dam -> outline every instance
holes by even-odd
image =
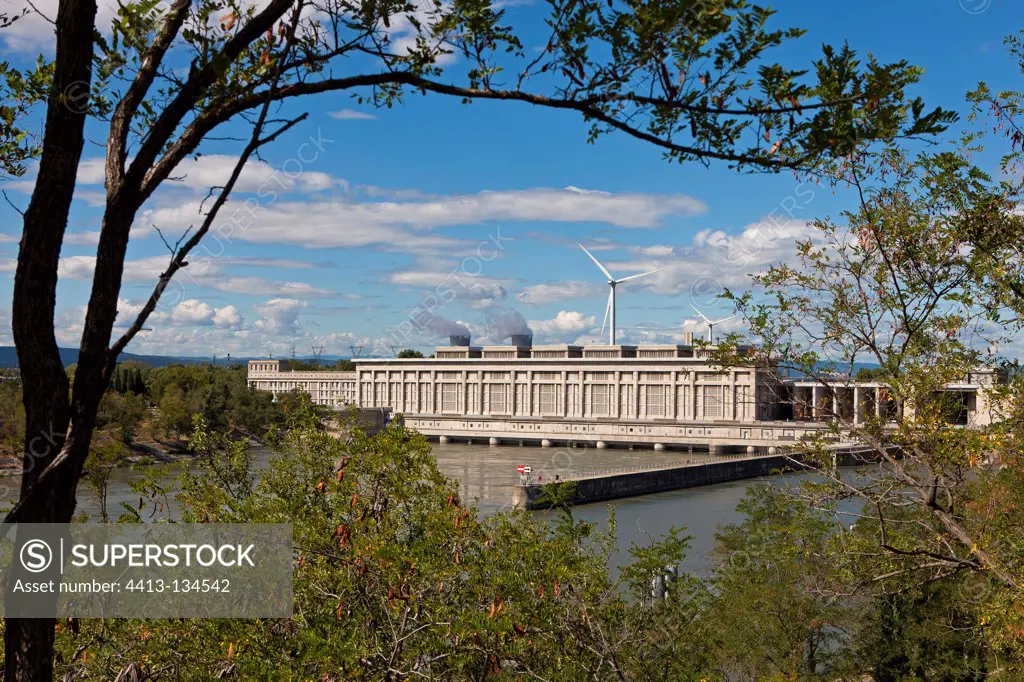
[[[809,437],[824,436],[840,446],[857,444],[843,433],[867,420],[898,421],[905,407],[896,405],[883,384],[841,377],[829,382],[783,376],[776,367],[762,363],[731,363],[727,368],[716,363],[714,349],[701,345],[531,345],[529,338],[514,338],[511,345],[472,347],[469,337],[452,337],[450,345],[436,348],[431,358],[354,359],[355,371],[288,371],[286,360],[251,360],[247,368],[250,387],[274,393],[303,390],[317,403],[339,409],[350,407],[384,409],[402,417],[406,426],[442,443],[461,443],[698,451],[714,454],[775,455]],[[981,370],[945,387],[963,406],[953,418],[967,426],[984,426],[994,419],[986,393],[1000,379],[993,370]]]

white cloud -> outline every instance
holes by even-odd
[[[30,4],[24,0],[15,0],[3,9],[6,14],[13,16],[24,10],[28,10],[27,14],[4,29],[1,35],[7,49],[14,52],[23,52],[52,54],[55,44],[55,30],[53,22],[57,18],[58,0],[36,0]],[[97,25],[103,29],[108,29],[117,10],[117,3],[110,0],[99,0],[97,10]],[[40,16],[32,7],[33,6],[45,16]]]
[[[119,298],[117,306],[117,320],[118,324],[130,324],[142,310],[144,306],[142,302],[137,302]]]
[[[299,331],[299,315],[308,305],[305,301],[285,298],[275,298],[253,307],[263,318],[256,321],[254,325],[256,329],[267,334],[276,335],[291,334]]]
[[[8,346],[13,345],[13,337],[11,331],[11,311],[0,307],[0,345],[4,345]]]
[[[528,323],[535,334],[535,341],[564,343],[576,338],[584,332],[594,328],[596,317],[592,315],[588,316],[578,311],[569,311],[563,310],[558,312],[555,318],[547,320],[532,320]]]
[[[272,165],[259,159],[250,159],[241,173],[234,189],[236,193],[257,192],[262,188],[268,196],[270,192],[278,193],[291,190],[300,191],[319,191],[331,188],[337,183],[329,174],[304,169],[300,163],[296,168]],[[212,187],[223,185],[230,176],[237,161],[237,156],[211,154],[183,160],[171,174],[173,179],[164,183],[163,188],[185,187],[206,192]],[[78,168],[77,181],[80,185],[102,185],[105,177],[104,158],[96,157],[83,160]],[[199,202],[194,203],[194,215],[199,215]]]
[[[367,112],[345,108],[335,111],[327,113],[332,118],[338,120],[374,120],[376,116]]]
[[[242,201],[233,200],[223,209],[220,230],[235,239],[268,244],[295,244],[310,248],[375,246],[384,250],[404,252],[450,252],[454,249],[476,249],[480,239],[468,240],[423,233],[435,228],[499,223],[504,221],[595,222],[627,228],[656,228],[671,216],[689,216],[704,212],[706,208],[702,202],[684,195],[583,193],[562,189],[535,188],[522,190],[483,191],[478,193],[402,201],[354,201],[344,198],[329,202],[264,202],[249,214]],[[193,201],[155,209],[146,216],[146,221],[171,230],[181,230],[193,223],[199,212],[199,201]],[[485,245],[488,254],[498,247]]]
[[[69,232],[65,233],[64,243],[69,245],[84,246],[97,246],[99,242],[100,231]]]
[[[653,245],[649,246],[630,247],[631,252],[641,256],[658,257],[663,257],[672,255],[674,252],[674,247],[666,245]]]
[[[606,266],[614,273],[646,271],[661,268],[660,272],[636,282],[636,286],[644,286],[657,293],[671,295],[686,294],[691,297],[686,303],[694,303],[699,306],[716,305],[716,296],[725,288],[742,289],[750,285],[750,275],[762,272],[771,265],[783,262],[791,262],[796,258],[795,240],[816,237],[818,233],[812,224],[797,220],[781,221],[767,220],[749,225],[738,234],[732,235],[720,230],[702,230],[695,235],[690,244],[671,247],[659,246],[643,254],[641,259],[607,262]]]
[[[548,282],[525,287],[516,297],[519,302],[530,305],[535,305],[596,296],[607,295],[607,286],[599,283],[574,280],[559,282]]]
[[[224,307],[217,309],[214,314],[212,319],[215,326],[219,328],[232,329],[241,327],[244,320],[242,316],[234,305],[229,305]]]
[[[302,282],[282,281],[272,281],[256,277],[244,277],[224,276],[218,278],[210,284],[218,291],[253,295],[274,295],[315,297],[332,295],[331,291]]]
[[[185,299],[185,294],[207,287],[217,291],[250,295],[278,295],[315,297],[332,295],[332,291],[301,282],[268,280],[263,278],[233,276],[222,272],[219,259],[199,255],[191,261],[191,265],[178,272],[165,292],[163,299],[171,299],[176,296],[180,301]],[[123,280],[127,282],[155,284],[159,276],[167,266],[168,259],[165,255],[125,261]],[[92,256],[71,256],[60,259],[58,266],[58,274],[61,279],[88,280],[92,278],[96,259]],[[275,260],[261,261],[250,259],[248,265],[263,263],[274,266]],[[7,266],[0,261],[0,271],[14,267],[15,261],[11,260]]]
[[[187,299],[182,301],[172,309],[171,317],[174,322],[187,325],[208,324],[212,323],[214,312],[213,308],[206,303],[193,299]]]
[[[387,36],[393,54],[405,56],[414,50],[421,52],[425,51],[432,55],[437,65],[447,65],[456,61],[456,55],[450,47],[442,53],[443,44],[428,42],[422,51],[417,44],[417,37],[421,35],[428,39],[435,26],[445,15],[450,14],[451,4],[448,0],[433,2],[429,0],[414,0],[411,4],[413,12],[402,11],[389,16],[387,24],[380,22],[379,27]]]

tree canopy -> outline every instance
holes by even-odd
[[[772,61],[773,52],[802,35],[799,29],[773,27],[773,12],[740,0],[633,2],[594,0],[552,0],[547,18],[548,38],[538,53],[524,47],[501,6],[488,0],[412,3],[401,0],[271,0],[258,6],[235,0],[119,3],[111,26],[97,26],[97,0],[60,0],[54,23],[55,51],[26,70],[4,65],[5,108],[0,113],[0,162],[7,173],[21,173],[26,157],[39,156],[34,192],[24,212],[23,236],[15,274],[12,328],[22,372],[33,379],[24,386],[26,444],[45,434],[61,433],[43,455],[24,455],[20,499],[6,521],[64,522],[73,516],[76,490],[91,443],[99,407],[120,353],[145,326],[168,284],[214,224],[248,160],[303,121],[306,116],[282,105],[305,95],[338,91],[386,108],[415,93],[529,104],[580,114],[589,126],[589,140],[613,131],[659,147],[669,161],[726,162],[741,170],[813,169],[868,144],[937,133],[955,118],[906,94],[921,70],[905,61],[883,64],[846,46],[826,46],[813,63],[788,66]],[[213,191],[200,222],[173,244],[167,265],[142,309],[114,335],[118,301],[131,229],[143,204],[229,120],[243,129],[236,166]],[[54,318],[58,265],[88,123],[105,143],[105,195],[94,271],[77,363],[71,382],[59,357]],[[7,678],[52,676],[53,622],[9,620],[5,639]],[[23,114],[44,106],[42,136],[27,135]],[[390,27],[400,19],[413,28],[413,39],[396,40]]]

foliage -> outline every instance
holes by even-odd
[[[145,371],[146,367],[137,363],[119,363],[115,368],[110,381],[109,389],[122,394],[130,393],[141,396],[146,394]]]
[[[122,462],[127,454],[127,450],[123,442],[119,439],[106,437],[98,434],[89,457],[86,462],[83,474],[83,481],[94,494],[99,502],[100,516],[101,522],[108,522],[110,518],[107,506],[110,483],[113,473]]]
[[[281,361],[283,371],[316,371],[324,369],[318,360],[305,360],[292,358],[290,359]]]
[[[108,391],[101,400],[97,414],[97,429],[115,429],[118,433],[121,440],[126,444],[130,444],[136,439],[141,423],[147,415],[147,402],[143,396],[133,393],[122,393],[114,391]]]
[[[781,491],[765,486],[754,486],[738,508],[746,517],[743,522],[723,527],[716,536],[715,552],[722,558],[715,575],[715,597],[712,608],[718,615],[720,626],[714,630],[724,673],[744,679],[775,675],[782,679],[810,678],[823,671],[839,672],[846,643],[844,635],[853,622],[854,605],[837,597],[842,583],[829,543],[840,530],[833,521],[792,500]]]
[[[68,521],[73,511],[76,485],[90,449],[96,415],[119,354],[145,325],[166,287],[217,218],[249,158],[306,118],[268,118],[271,105],[304,95],[335,90],[389,108],[409,92],[529,103],[578,113],[590,126],[590,140],[613,130],[658,146],[674,162],[722,160],[744,170],[808,169],[855,152],[863,145],[941,132],[956,116],[906,95],[921,71],[904,61],[884,65],[847,47],[824,46],[820,60],[790,68],[770,60],[803,32],[770,26],[773,12],[741,0],[675,1],[641,4],[611,0],[552,0],[546,21],[551,33],[540,53],[527,53],[500,5],[486,0],[458,0],[420,4],[394,0],[319,2],[272,0],[259,6],[232,0],[220,2],[118,3],[110,28],[96,25],[96,2],[67,0],[55,18],[55,61],[40,60],[33,69],[4,71],[6,109],[0,113],[0,165],[15,175],[34,152],[19,129],[22,114],[47,103],[36,183],[48,191],[34,193],[26,209],[12,311],[12,329],[24,371],[34,380],[24,388],[28,441],[47,429],[65,435],[38,464],[63,469],[36,484],[36,472],[25,470],[26,493],[11,512],[9,521]],[[130,233],[141,208],[187,157],[202,153],[204,140],[226,136],[218,127],[243,117],[252,128],[231,174],[214,194],[198,228],[180,241],[140,313],[114,338],[115,321]],[[106,194],[93,281],[71,393],[61,365],[53,318],[59,260],[89,119],[107,126],[104,167]],[[49,677],[53,668],[48,639],[53,623],[7,622],[7,675]],[[150,397],[178,415],[195,407],[211,424],[232,394],[224,385],[208,382],[195,390],[177,384]],[[391,21],[407,22],[412,32],[396,40]],[[461,59],[459,76],[444,67],[453,54]],[[251,403],[245,419],[260,413],[263,406]],[[457,658],[437,666],[460,666]],[[177,416],[168,428],[182,427]]]
[[[1019,596],[1024,574],[1024,552],[1015,540],[1024,528],[1021,511],[1024,386],[1017,362],[1003,356],[999,349],[1015,342],[1024,318],[1024,219],[1018,209],[1023,184],[1011,169],[1019,160],[1018,96],[1009,91],[994,95],[982,86],[970,96],[977,102],[989,102],[1010,145],[997,178],[974,164],[985,136],[979,131],[966,133],[961,148],[915,154],[895,149],[873,158],[855,155],[835,166],[835,172],[849,181],[859,201],[838,219],[817,220],[814,234],[798,245],[796,263],[778,265],[755,277],[755,291],[731,295],[759,341],[759,360],[792,369],[818,380],[823,390],[851,400],[853,387],[846,375],[820,371],[822,365],[851,369],[864,360],[879,365],[869,378],[883,384],[878,398],[886,404],[877,419],[869,405],[864,418],[854,423],[851,409],[838,408],[829,436],[870,446],[862,460],[872,466],[854,475],[832,466],[826,439],[801,445],[794,454],[815,467],[823,479],[803,486],[797,497],[815,507],[854,499],[864,508],[843,558],[858,593],[875,599],[877,636],[865,649],[876,651],[874,669],[888,678],[976,679],[992,666],[995,652],[1003,669],[1019,675],[1024,644],[1024,613]],[[945,387],[964,383],[981,387],[974,398]],[[996,418],[992,424],[976,418],[988,409]]]
[[[547,522],[518,511],[484,518],[459,500],[457,486],[440,475],[424,438],[394,425],[373,438],[356,430],[347,444],[318,429],[312,404],[290,414],[288,426],[274,441],[276,454],[261,477],[254,474],[249,448],[208,430],[199,416],[192,440],[201,468],[180,478],[181,520],[205,522],[293,522],[297,555],[295,575],[295,617],[283,620],[117,621],[80,623],[80,630],[61,629],[58,647],[68,654],[102,627],[106,635],[91,644],[89,658],[68,656],[64,673],[110,680],[133,661],[145,671],[160,670],[180,679],[201,679],[223,673],[237,678],[376,679],[422,674],[444,679],[464,679],[504,673],[515,676],[527,673],[561,679],[587,678],[614,665],[615,644],[604,641],[606,627],[618,627],[627,606],[604,569],[612,541],[566,515]],[[660,566],[678,561],[682,547],[678,540],[648,553]]]
[[[20,382],[0,380],[0,452],[7,454],[21,452],[24,444],[24,408],[22,404]]]
[[[399,351],[396,357],[401,359],[408,358],[424,358],[422,352],[412,349],[403,349]]]
[[[245,368],[239,365],[224,367],[208,365],[171,365],[149,371],[147,379],[148,394],[158,407],[158,425],[168,435],[186,436],[192,432],[192,415],[201,414],[210,428],[221,430],[235,428],[260,436],[282,419],[282,411],[270,394],[248,388]]]

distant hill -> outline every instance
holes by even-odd
[[[213,358],[209,356],[201,357],[179,356],[144,355],[128,353],[122,353],[118,361],[136,361],[152,367],[159,367],[171,364],[200,364],[213,362]],[[12,368],[18,366],[16,350],[13,346],[0,346],[0,368]],[[78,349],[60,348],[61,357],[64,364],[69,365],[77,362],[78,354]],[[325,355],[319,359],[326,364],[332,364],[345,356]],[[232,363],[246,363],[251,359],[258,359],[249,357],[231,357]],[[217,364],[225,364],[226,356],[217,356]],[[299,357],[300,360],[311,360],[311,357]]]
[[[173,356],[143,355],[128,353],[122,353],[119,359],[121,361],[137,361],[153,367],[158,367],[170,364],[190,364],[209,363],[213,359],[209,357],[191,357]],[[0,346],[0,368],[12,368],[18,366],[16,350],[13,346]],[[60,352],[63,363],[67,365],[77,362],[78,354],[78,349],[60,348]],[[232,358],[232,362],[246,362],[249,358]],[[218,362],[223,363],[224,358],[218,358]]]

